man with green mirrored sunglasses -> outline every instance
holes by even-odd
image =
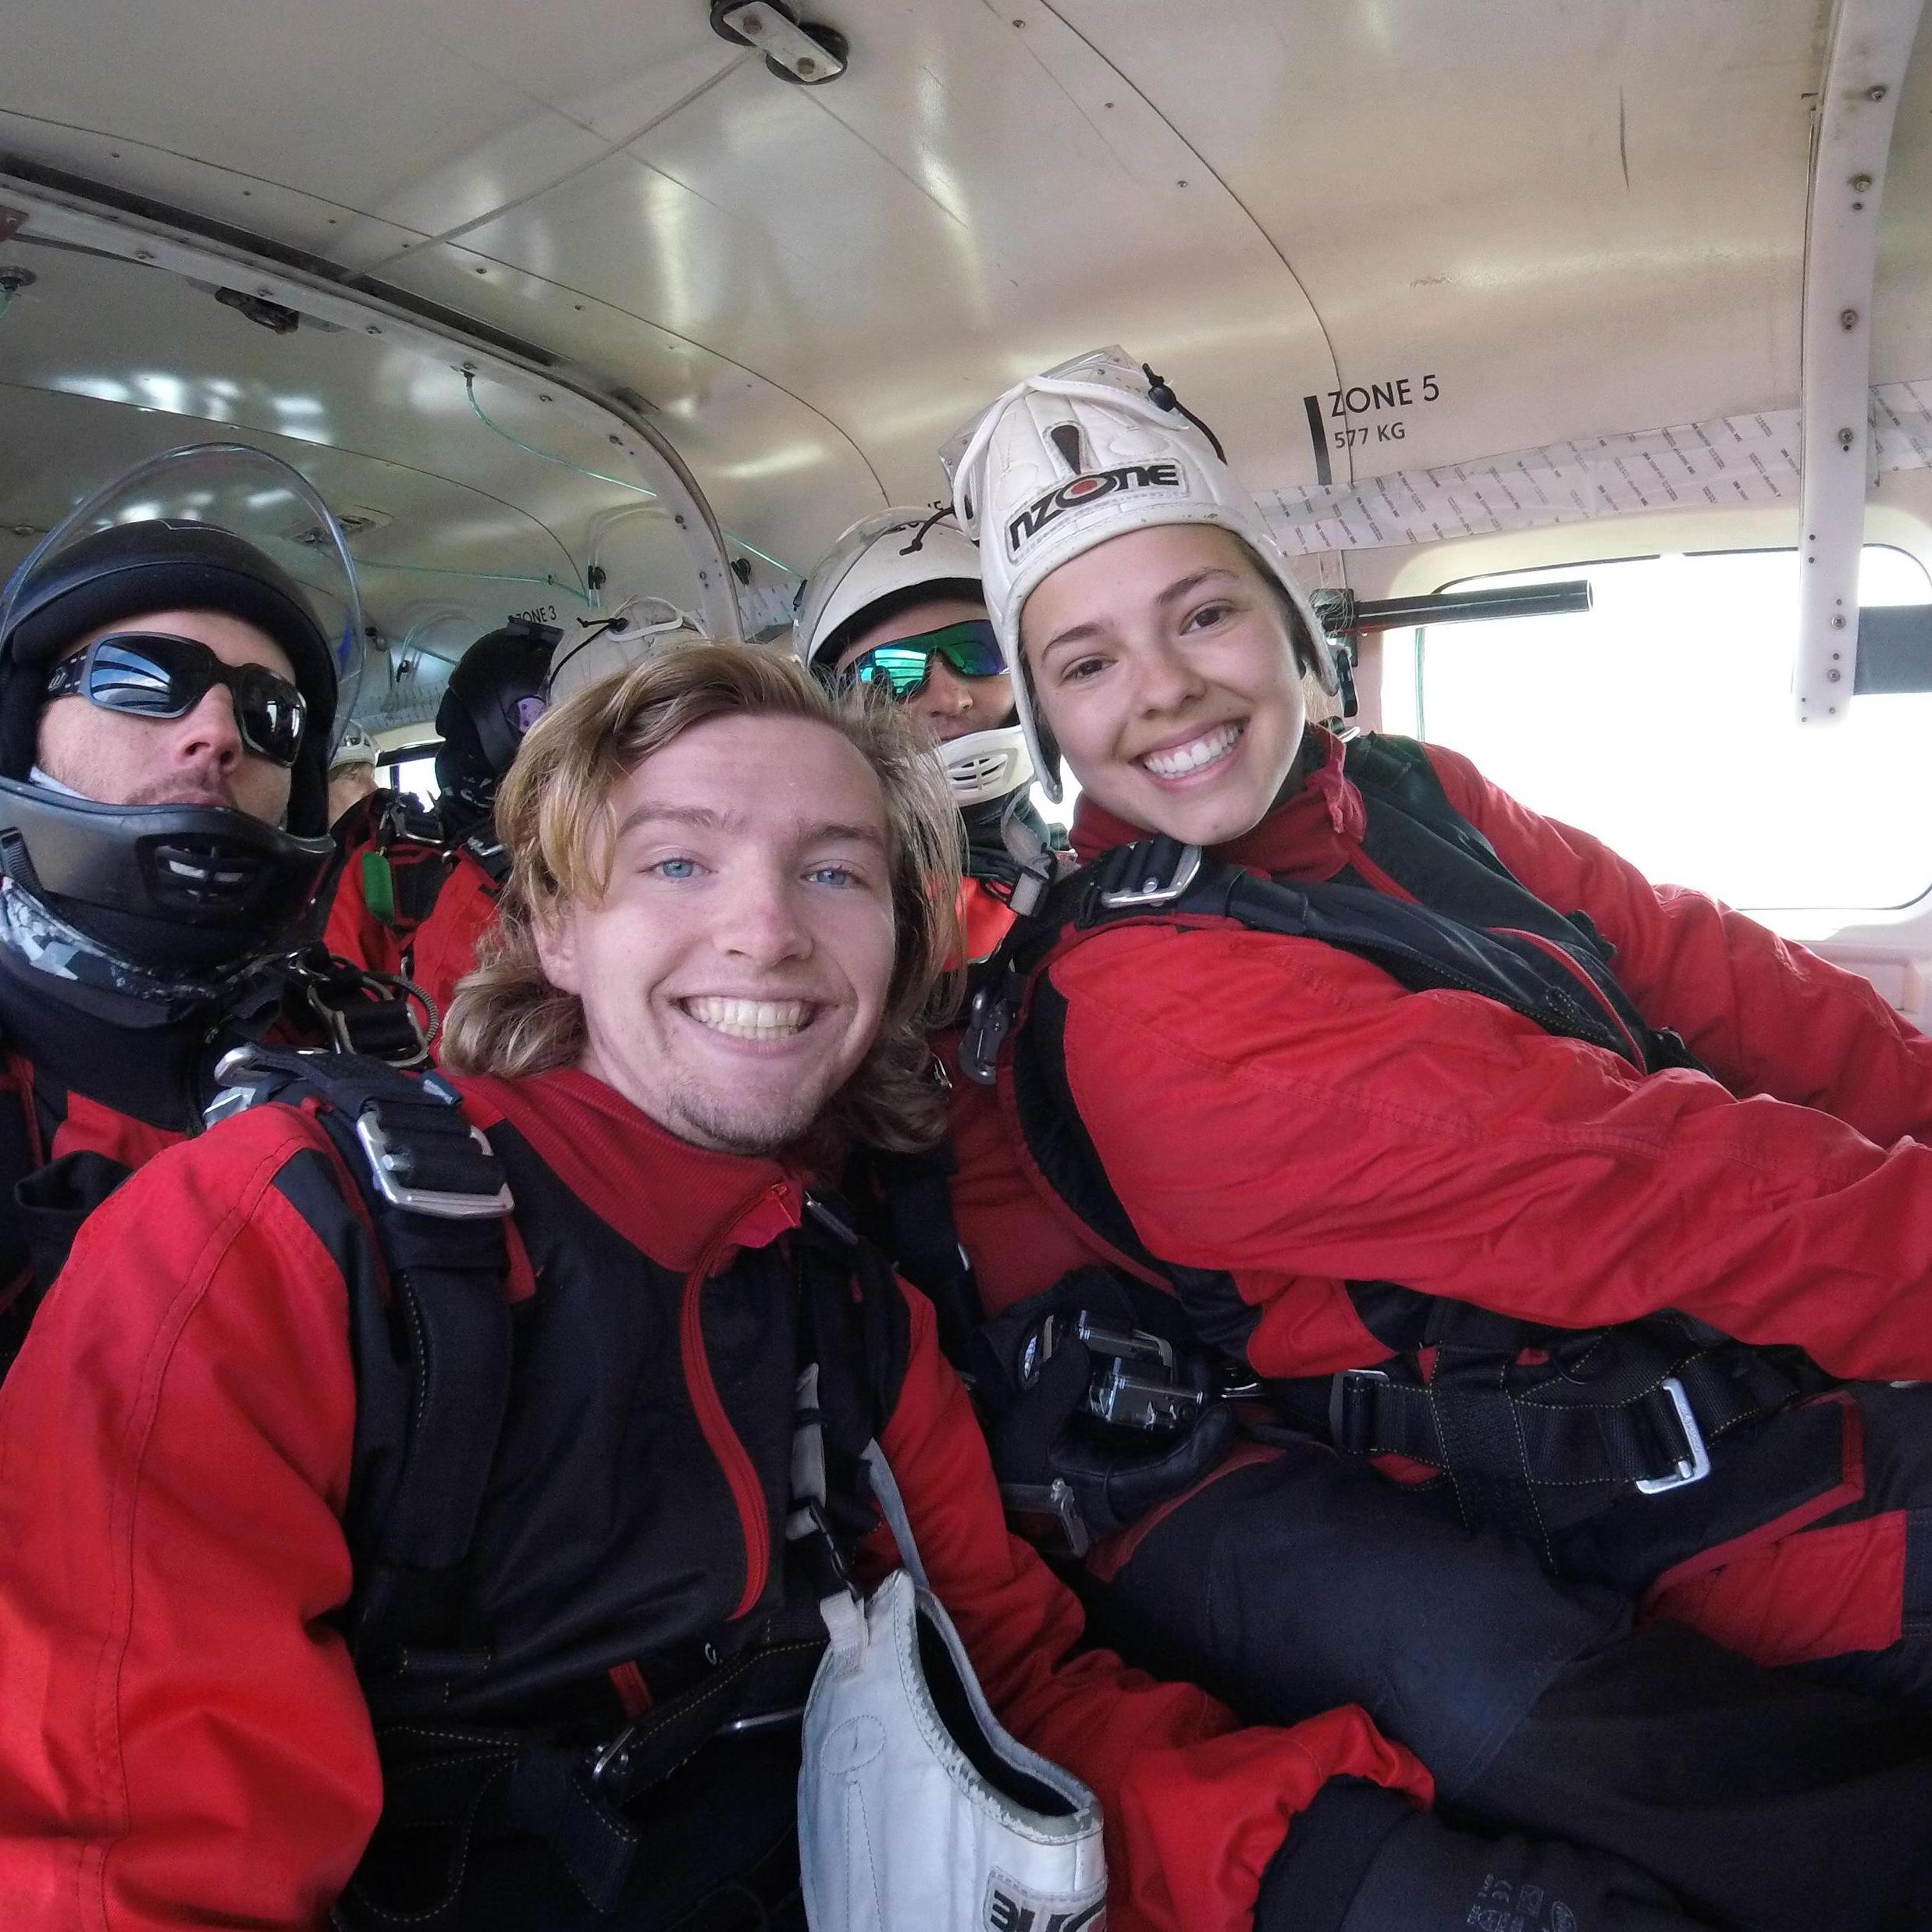
[[[1005,667],[991,619],[982,616],[964,619],[848,653],[841,659],[837,675],[844,683],[886,687],[899,702],[909,702],[928,688],[936,662],[952,674],[945,683],[971,683],[991,678],[1005,679]],[[1009,688],[1005,699],[1009,713],[1012,703]],[[919,613],[923,618],[932,615],[930,606]]]

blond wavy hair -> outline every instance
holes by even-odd
[[[582,691],[543,717],[526,738],[497,797],[495,824],[511,868],[477,967],[459,984],[443,1037],[439,1057],[452,1070],[521,1076],[577,1062],[586,1040],[582,1003],[545,978],[536,940],[571,905],[598,903],[609,886],[616,827],[613,799],[623,781],[653,753],[698,724],[724,716],[791,717],[832,728],[866,758],[883,789],[896,945],[881,1030],[869,1054],[835,1100],[814,1137],[905,1152],[933,1144],[944,1130],[945,1098],[927,1037],[957,1006],[963,948],[957,902],[963,853],[962,827],[937,762],[917,728],[898,708],[860,692],[834,694],[777,649],[705,642],[667,649]]]

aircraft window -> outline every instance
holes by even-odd
[[[433,748],[418,753],[412,747],[411,755],[393,762],[385,761],[381,767],[381,782],[386,786],[415,796],[427,806],[435,803],[439,792],[435,769]]]
[[[1656,881],[1699,887],[1740,908],[1872,909],[1906,905],[1932,888],[1932,813],[1927,809],[1923,774],[1932,747],[1932,693],[1860,696],[1841,726],[1800,728],[1789,688],[1797,617],[1797,564],[1794,550],[1747,550],[1648,557],[1466,578],[1441,588],[1457,590],[1587,576],[1595,599],[1589,614],[1430,626],[1386,639],[1384,714],[1388,724],[1464,753],[1493,780],[1534,809],[1595,834]],[[1868,546],[1863,554],[1862,605],[1932,603],[1932,580],[1919,560],[1892,546]]]

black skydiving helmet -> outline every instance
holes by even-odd
[[[300,951],[319,936],[337,853],[328,834],[326,774],[337,715],[337,655],[316,613],[326,608],[358,672],[363,622],[353,568],[340,527],[304,479],[280,460],[244,445],[203,445],[173,450],[144,461],[101,489],[49,533],[11,579],[0,606],[0,873],[84,937],[156,977],[220,981],[262,960]],[[151,614],[185,610],[216,610],[258,627],[287,655],[304,706],[285,825],[275,827],[231,807],[100,804],[30,778],[48,674],[87,633]],[[261,546],[267,542],[290,559],[286,569]]]
[[[523,738],[546,708],[546,692],[551,657],[562,636],[560,628],[518,617],[480,638],[464,652],[450,674],[434,721],[441,741],[435,760],[439,792],[459,806],[457,816],[481,819],[493,811],[497,786],[516,756]]]

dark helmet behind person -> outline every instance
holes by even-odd
[[[265,553],[229,531],[208,523],[148,518],[92,530],[108,503],[175,457],[225,457],[232,451],[175,451],[141,465],[91,499],[37,549],[9,584],[0,612],[0,873],[83,939],[153,975],[208,981],[223,980],[258,961],[299,950],[317,936],[334,851],[327,834],[326,773],[338,696],[334,653],[307,593]],[[219,611],[259,628],[287,655],[306,712],[294,763],[286,824],[276,827],[228,806],[115,805],[91,801],[34,775],[37,728],[48,672],[88,632],[149,614],[186,608]],[[299,496],[339,541],[326,508],[298,474],[260,451],[241,450],[240,457],[272,468],[283,494]],[[357,636],[361,613],[350,575],[345,598]]]
[[[551,657],[563,634],[557,628],[518,617],[477,640],[464,655],[451,674],[434,722],[443,742],[436,755],[436,779],[444,796],[455,800],[461,814],[481,817],[493,809],[496,787],[514,760],[523,738],[546,708],[545,692]]]

